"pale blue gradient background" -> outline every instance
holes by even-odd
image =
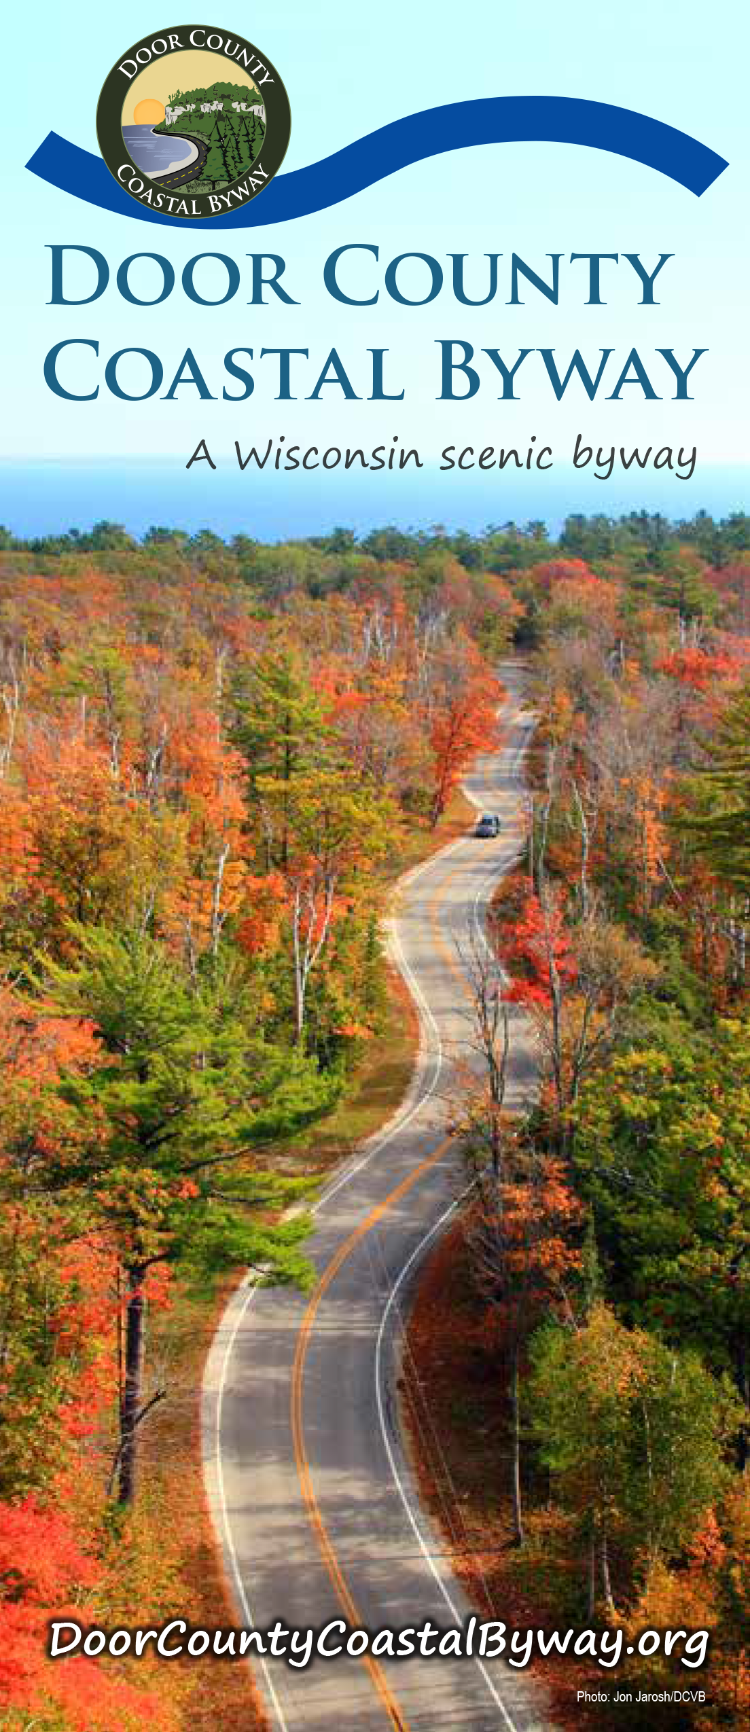
[[[331,0],[312,8],[298,0],[264,11],[225,1],[199,17],[252,39],[278,66],[290,94],[294,129],[283,171],[306,165],[393,118],[434,104],[485,95],[539,93],[587,97],[633,107],[693,134],[727,158],[731,166],[701,200],[646,167],[596,151],[540,144],[460,150],[409,168],[334,208],[296,222],[233,233],[196,224],[173,229],[124,220],[48,187],[22,167],[49,128],[94,151],[97,94],[110,66],[138,36],[180,24],[184,15],[140,4],[106,17],[94,4],[19,10],[6,49],[3,203],[7,359],[0,516],[21,532],[109,515],[139,527],[154,519],[279,535],[346,522],[471,523],[542,516],[554,521],[568,508],[620,511],[644,504],[684,516],[700,506],[725,512],[747,503],[748,237],[747,7],[735,0],[704,5],[640,0],[619,12],[582,0],[498,4],[386,1],[373,12]],[[234,346],[308,345],[311,362],[301,364],[299,392],[310,391],[330,345],[336,344],[357,390],[367,393],[367,345],[388,345],[391,372],[407,392],[404,404],[346,403],[334,388],[318,403],[275,404],[266,361],[249,403],[201,402],[189,387],[173,402],[120,403],[102,387],[97,402],[68,405],[53,397],[42,380],[42,359],[51,343],[73,336],[98,338],[102,357],[132,343],[157,350],[169,382],[188,343],[220,400],[224,352]],[[487,308],[461,308],[448,290],[422,310],[397,307],[382,294],[378,307],[357,310],[333,304],[322,287],[322,262],[334,246],[357,241],[379,244],[382,264],[401,251],[519,253],[544,274],[548,251],[638,251],[652,265],[661,249],[678,255],[662,271],[659,307],[637,307],[638,286],[629,265],[602,266],[606,307],[585,308],[585,267],[564,268],[558,309],[529,288],[526,307],[506,308],[507,288]],[[302,305],[248,308],[249,287],[221,309],[197,308],[176,291],[161,307],[138,309],[123,302],[112,285],[100,301],[79,309],[50,308],[47,242],[95,245],[115,267],[131,251],[165,251],[177,270],[197,251],[275,251],[288,260],[285,281]],[[469,404],[438,403],[438,338],[462,337],[515,358],[519,347],[554,346],[562,368],[577,345],[595,371],[601,345],[616,348],[609,369],[636,343],[648,367],[654,348],[669,345],[685,361],[695,345],[709,348],[693,373],[695,402],[644,404],[639,389],[625,390],[622,403],[589,402],[579,386],[558,405],[536,356],[519,373],[520,403],[498,404],[491,379]],[[446,443],[526,444],[531,433],[553,446],[557,467],[546,476],[439,476],[434,465],[401,476],[251,477],[237,474],[233,449],[282,433],[288,442],[374,445],[395,435],[430,458]],[[692,482],[616,472],[607,485],[567,474],[562,464],[579,430],[591,444],[698,445],[699,461]],[[220,468],[184,470],[186,458],[204,435]],[[651,369],[655,388],[670,391],[663,362]]]

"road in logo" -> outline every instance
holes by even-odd
[[[256,197],[268,185],[282,164],[290,137],[291,119],[288,95],[276,69],[263,52],[245,38],[208,25],[186,25],[145,37],[127,49],[107,76],[97,107],[97,132],[102,157],[116,180],[140,205],[179,219],[194,220],[232,211]]]

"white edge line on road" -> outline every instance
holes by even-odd
[[[394,955],[400,973],[410,988],[419,1013],[422,1033],[431,1031],[435,1038],[433,1074],[429,1085],[416,1099],[405,1114],[398,1108],[398,1115],[382,1133],[377,1133],[374,1142],[365,1144],[366,1151],[359,1160],[353,1160],[323,1191],[311,1209],[311,1213],[316,1214],[397,1135],[407,1128],[416,1114],[435,1093],[443,1063],[444,1051],[438,1024],[415,975],[404,954],[394,920],[389,926],[389,948]],[[394,886],[394,895],[399,893],[437,863],[446,859],[472,839],[472,831],[466,833],[403,875]]]
[[[415,1262],[421,1257],[430,1242],[449,1219],[471,1187],[467,1186],[431,1227],[408,1258],[391,1288],[378,1331],[375,1356],[375,1389],[380,1426],[392,1477],[399,1492],[404,1509],[423,1556],[458,1627],[462,1621],[422,1534],[397,1466],[387,1429],[382,1392],[382,1348],[389,1317],[401,1286]],[[509,1714],[480,1656],[474,1656],[475,1662],[509,1732],[519,1732],[517,1724]]]
[[[236,1588],[248,1626],[256,1628],[253,1616],[247,1596],[231,1531],[226,1501],[221,1452],[221,1424],[227,1369],[238,1332],[258,1288],[254,1282],[246,1284],[244,1300],[238,1307],[232,1330],[224,1352],[216,1401],[215,1426],[215,1458],[214,1469],[220,1507],[225,1548],[230,1558]],[[258,1655],[265,1682],[267,1693],[277,1718],[280,1732],[288,1732],[287,1725],[264,1654]],[[203,1476],[207,1477],[208,1463]]]
[[[461,1625],[461,1619],[443,1579],[424,1540],[408,1495],[398,1469],[386,1424],[385,1405],[383,1398],[383,1343],[390,1314],[409,1272],[423,1255],[430,1242],[450,1218],[471,1188],[467,1184],[459,1196],[443,1212],[424,1235],[411,1253],[390,1290],[379,1328],[374,1357],[374,1380],[379,1422],[392,1477],[405,1510],[423,1557],[430,1570],[457,1625]],[[497,862],[494,870],[479,884],[471,909],[476,935],[487,951],[490,947],[478,906],[483,895],[487,895],[487,889],[505,874],[497,872]],[[482,1659],[476,1654],[475,1661],[496,1706],[500,1709],[509,1732],[518,1732],[518,1728],[499,1695]],[[513,756],[513,768],[517,765],[523,752],[527,751],[528,735],[526,730]],[[506,872],[513,864],[513,855],[506,865]],[[420,997],[422,991],[417,987]]]
[[[249,1627],[255,1625],[232,1536],[224,1484],[221,1447],[221,1423],[228,1368],[240,1328],[259,1289],[257,1280],[245,1277],[243,1302],[237,1306],[237,1313],[223,1352],[215,1409],[214,1432],[215,1457],[213,1467],[219,1506],[224,1547],[229,1557],[238,1596]],[[399,965],[412,990],[420,1015],[422,1030],[432,1031],[435,1037],[434,1066],[428,1088],[419,1096],[405,1116],[400,1116],[359,1161],[350,1166],[319,1198],[311,1211],[316,1214],[331,1201],[341,1187],[365,1166],[384,1146],[405,1129],[416,1113],[435,1092],[443,1062],[443,1046],[437,1022],[404,955],[397,933],[393,930],[391,936]],[[267,1690],[281,1732],[288,1732],[287,1723],[264,1656],[258,1655]],[[401,886],[417,877],[437,860],[448,856],[467,839],[462,837],[408,873],[400,882]],[[207,1482],[210,1502],[210,1463],[204,1462],[204,1478]]]
[[[420,1014],[422,1030],[431,1030],[435,1038],[434,1067],[428,1088],[418,1096],[405,1116],[397,1118],[360,1159],[350,1165],[321,1195],[310,1211],[315,1215],[397,1135],[403,1131],[435,1092],[443,1064],[444,1052],[438,1024],[421,988],[405,956],[394,924],[389,934],[399,968],[411,989]],[[221,1450],[221,1422],[228,1367],[239,1330],[259,1289],[258,1280],[246,1278],[244,1299],[238,1310],[222,1358],[214,1425],[215,1457],[214,1471],[220,1511],[224,1546],[229,1556],[238,1596],[249,1626],[256,1627],[241,1573],[231,1531],[224,1484]],[[376,1347],[376,1395],[383,1425],[378,1375],[383,1329],[396,1293],[412,1262],[456,1207],[455,1202],[435,1224],[404,1267],[392,1291],[382,1319]],[[472,837],[469,832],[406,873],[395,885],[396,894],[440,861],[446,859]],[[456,1617],[455,1610],[427,1552],[408,1503],[384,1432],[391,1468],[409,1519],[432,1571]],[[259,1657],[267,1691],[281,1732],[289,1731],[264,1655]],[[504,1716],[510,1732],[517,1732],[515,1725],[508,1717],[481,1662],[477,1659],[490,1691]],[[210,1464],[205,1462],[204,1469],[210,1503]],[[514,768],[526,744],[525,739],[512,758]]]
[[[392,1477],[399,1493],[406,1514],[426,1562],[456,1623],[460,1625],[460,1617],[426,1544],[398,1469],[387,1429],[383,1396],[383,1344],[390,1314],[402,1285],[414,1264],[421,1258],[430,1242],[447,1222],[471,1187],[467,1186],[442,1214],[411,1253],[392,1286],[382,1316],[377,1336],[374,1367],[376,1401],[381,1431]],[[505,874],[499,874],[496,870],[481,881],[473,900],[472,911],[475,932],[485,948],[490,949],[479,911],[479,902],[488,887]],[[482,1660],[475,1655],[475,1662],[494,1701],[501,1713],[509,1732],[518,1732],[518,1728],[505,1707]],[[512,761],[515,768],[527,744],[527,738],[525,733]],[[506,872],[513,862],[512,855],[505,867]]]

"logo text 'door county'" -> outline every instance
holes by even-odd
[[[97,108],[97,131],[102,157],[122,188],[140,204],[180,220],[210,217],[247,203],[268,185],[282,163],[289,141],[291,121],[287,92],[269,58],[246,39],[209,25],[186,25],[145,37],[128,49],[106,77]]]

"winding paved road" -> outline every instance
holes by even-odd
[[[168,135],[197,146],[198,154],[189,163],[174,171],[163,176],[153,176],[153,184],[159,187],[174,189],[190,182],[200,175],[202,169],[207,159],[208,151],[208,144],[206,140],[198,135],[176,133]]]
[[[445,1129],[445,1101],[455,1057],[466,1053],[469,1030],[455,947],[480,920],[493,886],[518,854],[523,801],[520,765],[532,724],[521,700],[522,673],[510,663],[499,670],[507,688],[501,751],[479,761],[465,788],[475,805],[500,812],[503,832],[496,842],[463,837],[401,880],[390,924],[391,951],[420,1009],[421,1055],[409,1092],[396,1118],[332,1178],[318,1203],[311,1249],[320,1280],[310,1299],[289,1290],[242,1286],[229,1304],[209,1355],[204,1400],[204,1450],[208,1494],[242,1623],[265,1629],[280,1616],[285,1628],[318,1625],[342,1616],[351,1625],[407,1627],[429,1620],[445,1629],[464,1619],[470,1611],[437,1534],[420,1504],[398,1431],[397,1385],[405,1293],[420,1259],[450,1212],[463,1180]],[[553,1726],[541,1686],[499,1661],[419,1659],[368,1661],[341,1657],[295,1671],[282,1660],[253,1661],[275,1732],[436,1732],[452,1727],[474,1732],[540,1732]],[[518,1102],[534,1089],[534,1058],[528,1031],[517,1012],[512,1027],[509,1098]]]

